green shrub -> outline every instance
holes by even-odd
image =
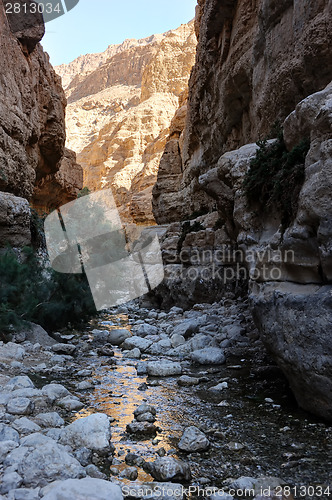
[[[250,168],[245,178],[243,186],[249,203],[258,203],[262,206],[268,208],[275,208],[280,215],[283,227],[289,226],[296,214],[298,206],[298,197],[305,178],[304,162],[310,146],[309,140],[304,139],[295,147],[289,152],[286,147],[284,141],[282,131],[275,142],[270,143],[266,140],[256,142],[259,147],[257,151],[256,156],[251,162]]]
[[[22,253],[19,257],[13,250],[8,248],[0,256],[0,332],[3,334],[23,327],[26,321],[36,322],[49,331],[54,331],[66,326],[70,323],[75,324],[85,320],[96,312],[89,286],[85,275],[67,275],[58,273],[49,268],[45,268],[37,258],[33,250],[27,247],[23,249]]]

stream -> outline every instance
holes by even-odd
[[[178,387],[177,377],[153,378],[137,374],[136,369],[137,360],[125,359],[120,348],[114,348],[114,358],[100,357],[93,352],[80,358],[81,368],[89,370],[92,374],[84,379],[92,383],[93,387],[84,391],[77,391],[77,380],[71,376],[61,380],[85,403],[84,409],[70,416],[71,421],[99,412],[108,414],[112,423],[112,443],[115,447],[114,462],[111,466],[113,475],[126,469],[125,455],[132,452],[148,462],[165,454],[189,462],[193,476],[193,484],[224,487],[237,477],[278,477],[291,487],[328,486],[332,467],[332,439],[331,426],[300,410],[295,401],[281,372],[261,354],[254,359],[242,353],[228,357],[226,364],[218,367],[198,367],[186,362],[184,373],[199,378],[201,383],[194,387]],[[133,419],[134,410],[145,401],[157,409],[157,425],[160,429],[155,440],[151,438],[137,439],[126,432],[126,427]],[[207,452],[186,454],[178,450],[177,445],[185,428],[195,425],[207,435],[212,444]],[[110,330],[122,328],[131,329],[134,320],[123,313],[104,315],[93,321],[83,334],[92,340],[92,330],[97,328]],[[229,385],[222,393],[214,394],[207,389],[223,381]],[[138,468],[138,480],[143,482],[153,480],[142,468]],[[159,358],[142,354],[141,360]],[[109,475],[110,467],[108,463],[102,471]],[[312,494],[297,498],[316,498]]]

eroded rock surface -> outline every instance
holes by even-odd
[[[82,171],[75,163],[73,155],[68,153],[64,162],[65,128],[64,122],[66,101],[60,79],[55,73],[46,54],[39,43],[44,33],[44,27],[41,16],[21,13],[6,17],[3,0],[0,4],[0,22],[1,32],[0,45],[1,51],[0,72],[2,76],[0,90],[0,190],[28,200],[34,203],[36,184],[39,191],[36,197],[36,206],[50,208],[48,199],[56,183],[59,190],[52,195],[51,207],[58,206],[67,201],[75,198],[82,185]],[[18,214],[17,232],[21,232],[24,240],[24,231]],[[44,193],[40,189],[40,184],[44,185]]]
[[[194,33],[194,22],[190,23],[172,31],[141,40],[129,40],[118,46],[109,47],[105,53],[84,56],[65,66],[58,67],[57,70],[67,85],[66,91],[69,102],[67,110],[67,125],[68,145],[78,153],[78,160],[84,169],[84,184],[93,191],[111,187],[118,205],[124,206],[123,215],[139,222],[154,222],[151,205],[152,187],[155,182],[159,163],[167,138],[171,121],[181,99],[181,95],[186,88],[195,55],[196,39]]]
[[[166,265],[166,280],[156,292],[157,298],[168,304],[178,303],[187,307],[197,301],[212,301],[231,292],[246,294],[248,285],[255,318],[265,344],[278,361],[287,377],[301,407],[331,420],[332,400],[331,341],[327,338],[332,311],[330,302],[332,221],[331,188],[331,63],[331,40],[327,34],[331,26],[331,5],[329,1],[311,2],[305,8],[297,2],[253,2],[221,3],[214,0],[199,1],[195,25],[199,40],[195,67],[190,80],[186,119],[184,109],[178,111],[160,165],[157,182],[153,190],[153,205],[155,218],[160,224],[171,223],[162,241],[163,258]],[[264,137],[276,137],[273,125],[277,120],[283,125],[285,143],[289,151],[304,139],[309,140],[310,148],[305,160],[305,179],[293,195],[293,218],[286,225],[275,208],[248,201],[242,183],[258,148],[256,141]]]

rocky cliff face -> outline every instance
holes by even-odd
[[[84,184],[93,191],[112,187],[117,204],[123,208],[123,215],[138,222],[154,222],[151,205],[152,187],[155,183],[159,162],[168,136],[170,123],[187,86],[195,55],[196,39],[194,33],[194,22],[167,33],[140,40],[128,40],[118,46],[110,46],[104,54],[83,56],[69,65],[58,67],[57,70],[67,84],[66,92],[68,97],[67,124],[68,146],[78,152],[78,160],[84,170]]]
[[[198,196],[198,177],[217,163],[221,154],[257,140],[268,135],[276,121],[282,122],[294,109],[297,103],[307,96],[325,87],[331,81],[331,2],[324,0],[303,3],[295,0],[283,0],[279,2],[268,0],[242,0],[238,2],[221,2],[217,0],[200,0],[197,8],[196,31],[199,38],[195,66],[190,80],[189,89],[188,119],[178,147],[172,142],[165,152],[175,166],[182,162],[184,174],[176,189],[177,205],[182,208],[166,216],[168,220],[176,220],[209,205],[209,200],[202,194]],[[166,197],[162,194],[158,205],[158,185],[156,186],[154,214],[159,222],[165,220]],[[164,182],[161,175],[160,182]]]
[[[215,0],[200,0],[195,23],[199,41],[195,67],[190,80],[187,113],[183,107],[177,113],[178,118],[186,113],[186,120],[175,118],[174,132],[169,137],[160,165],[157,184],[154,188],[154,214],[159,223],[172,222],[163,241],[163,249],[167,278],[157,295],[166,302],[181,302],[187,305],[199,300],[212,301],[228,293],[249,293],[254,316],[264,342],[285,373],[300,405],[305,409],[332,420],[332,345],[329,336],[329,326],[332,320],[331,277],[332,206],[330,197],[331,187],[332,144],[331,43],[331,3],[327,1],[301,3],[296,1],[219,2]],[[254,142],[268,135],[277,119],[283,126],[284,140],[289,151],[306,138],[310,145],[304,164],[304,179],[294,190],[292,201],[293,217],[286,224],[278,208],[248,200],[243,182],[259,147]],[[286,191],[288,187],[285,182],[280,189]]]
[[[59,174],[60,168],[72,171],[67,158],[62,165],[65,141],[65,126],[64,119],[66,102],[59,77],[55,74],[39,42],[44,34],[44,27],[41,17],[15,14],[7,19],[4,8],[4,2],[0,0],[0,43],[1,47],[0,76],[0,191],[13,194],[12,200],[14,204],[17,196],[23,198],[34,204],[37,188],[38,190],[38,206],[50,207],[47,190],[41,196],[40,185],[57,182],[59,187],[57,198],[52,200],[53,206],[61,205],[63,201],[75,197],[82,184],[82,173],[77,166],[68,191],[68,185]],[[3,206],[7,204],[8,196],[0,194],[4,201]],[[2,235],[3,242],[7,237],[5,231]],[[18,207],[24,207],[24,203],[19,202]]]

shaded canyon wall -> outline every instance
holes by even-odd
[[[199,41],[194,69],[190,79],[188,103],[177,111],[160,165],[157,182],[153,190],[153,205],[155,218],[160,224],[171,223],[162,243],[167,278],[155,296],[166,305],[180,302],[186,306],[196,301],[213,301],[228,294],[249,294],[254,316],[264,342],[285,373],[300,405],[304,408],[328,419],[332,420],[332,344],[329,333],[332,317],[332,289],[331,285],[332,233],[331,171],[332,167],[332,92],[331,2],[326,0],[302,2],[295,0],[220,1],[214,0],[199,0],[195,24]],[[285,226],[280,211],[274,207],[248,201],[243,182],[258,149],[256,141],[269,136],[271,145],[276,136],[273,125],[278,121],[283,128],[285,142],[289,151],[306,138],[310,144],[304,167],[304,181],[294,192],[294,215]]]
[[[7,18],[4,7],[4,2],[0,0],[0,41],[1,47],[0,70],[0,199],[1,211],[0,218],[1,244],[8,242],[14,246],[29,242],[29,231],[28,202],[42,211],[47,211],[75,198],[82,185],[82,170],[76,163],[74,152],[65,151],[65,113],[66,101],[60,79],[55,73],[46,54],[39,43],[44,34],[44,26],[42,18],[35,15],[16,14]],[[12,227],[17,223],[17,231]]]

